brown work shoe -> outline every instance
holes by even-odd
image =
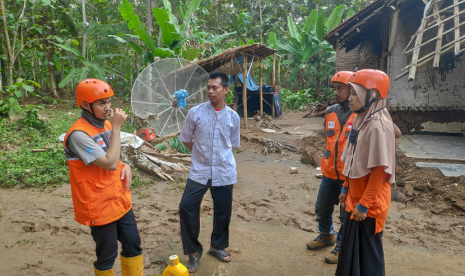
[[[340,249],[340,246],[338,245],[336,245],[334,249],[330,252],[326,254],[325,259],[325,261],[329,264],[337,264],[338,262],[338,257]]]
[[[311,241],[308,243],[307,244],[307,248],[310,250],[317,250],[322,248],[326,246],[330,246],[334,245],[336,240],[336,236],[331,234],[320,234],[316,239]]]

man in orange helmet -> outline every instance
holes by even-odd
[[[347,87],[347,82],[353,73],[349,71],[340,71],[333,76],[331,81],[334,87],[335,98],[338,103],[327,108],[325,114],[325,127],[326,149],[323,154],[321,168],[323,175],[319,190],[315,207],[320,234],[313,240],[306,244],[309,250],[316,250],[336,244],[335,248],[325,256],[325,262],[332,264],[337,264],[339,249],[341,239],[343,218],[340,214],[341,227],[336,237],[332,219],[335,205],[339,203],[339,197],[345,178],[342,174],[343,164],[340,160],[341,154],[351,130],[353,121],[355,116],[350,109],[348,103],[349,93]]]
[[[96,244],[97,261],[94,262],[94,271],[96,276],[112,276],[114,263],[118,252],[118,241],[122,243],[121,260],[122,276],[143,276],[143,258],[140,238],[132,208],[130,188],[132,177],[131,167],[119,160],[121,147],[120,134],[122,125],[128,116],[120,108],[111,109],[111,98],[114,94],[112,89],[106,82],[96,79],[85,79],[78,84],[76,90],[77,105],[82,109],[81,117],[73,124],[66,134],[63,144],[70,172],[70,179],[75,218],[78,223],[90,226],[92,236]],[[109,115],[110,121],[106,120]]]

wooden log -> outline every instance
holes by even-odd
[[[149,160],[145,154],[143,154],[139,153],[134,156],[134,165],[138,168],[147,173],[158,176],[159,177],[164,180],[169,180],[174,181],[174,180],[170,175],[165,173],[159,166]]]
[[[185,165],[190,166],[192,162],[189,160],[182,159],[177,157],[172,157],[165,155],[161,153],[154,152],[146,150],[139,150],[139,151],[148,155],[153,156],[158,158],[163,159],[170,162],[177,163],[181,163]]]
[[[244,124],[244,128],[246,129],[248,128],[247,119],[248,114],[247,113],[247,89],[246,85],[247,81],[247,56],[244,52],[243,57],[243,92],[242,96],[243,102],[242,104],[243,108]]]
[[[184,172],[188,172],[190,168],[180,163],[175,163],[166,161],[156,157],[146,154],[147,158],[151,161],[158,165],[158,166],[162,167],[165,172],[166,172],[165,168],[171,170],[171,171]],[[169,172],[167,173],[171,173],[173,172]]]
[[[161,143],[165,141],[166,140],[168,140],[180,135],[180,131],[173,133],[172,134],[157,138],[149,142],[152,145],[156,145]]]
[[[49,151],[49,149],[31,149],[31,152],[44,152]]]

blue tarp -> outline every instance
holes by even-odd
[[[246,86],[248,91],[253,92],[258,92],[259,90],[259,86],[256,84],[250,74],[249,76],[248,74],[247,79]],[[262,91],[265,92],[273,92],[272,86],[264,85],[262,87]],[[242,85],[243,81],[243,77],[242,74],[238,74],[236,75],[241,85]],[[232,77],[229,78],[232,80]]]
[[[256,84],[252,78],[250,74],[247,77],[246,86],[248,90],[254,92],[259,91],[259,86],[256,85]],[[243,83],[243,75],[241,74],[237,74],[237,77],[241,84]]]

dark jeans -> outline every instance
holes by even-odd
[[[209,188],[213,199],[214,208],[213,231],[211,237],[211,246],[216,249],[221,250],[229,247],[229,226],[231,217],[232,207],[233,185],[221,186],[211,186],[212,183],[211,178],[205,186],[188,178],[186,185],[179,207],[182,240],[184,253],[186,255],[198,252],[203,251],[202,245],[198,240],[200,232],[200,213],[201,201]]]
[[[114,262],[117,256],[118,246],[118,239],[122,245],[121,255],[125,257],[134,257],[142,254],[141,241],[134,214],[131,208],[123,217],[116,221],[102,226],[91,226],[91,234],[96,244],[96,250],[97,260],[94,264],[95,268],[101,271],[107,270],[113,268]]]
[[[335,232],[333,224],[333,218],[334,206],[339,203],[339,197],[344,181],[330,179],[323,176],[320,185],[316,203],[315,206],[315,210],[319,224],[319,229],[320,233],[325,234],[330,234],[335,235]],[[342,230],[344,223],[344,218],[342,215],[346,211],[340,206],[340,213],[339,217],[341,224],[340,228],[337,235],[337,244],[340,244],[341,239],[342,235]]]

